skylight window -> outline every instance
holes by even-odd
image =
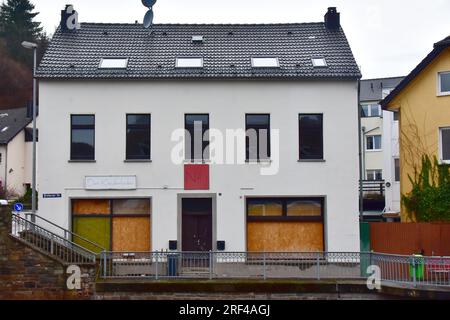
[[[314,67],[327,67],[327,64],[325,58],[313,58],[312,61]]]
[[[1,131],[2,133],[7,131],[9,128],[7,125],[6,127],[4,127]]]
[[[99,67],[101,69],[126,69],[128,64],[128,59],[126,58],[102,58]]]
[[[251,59],[253,68],[278,68],[279,66],[279,62],[278,58],[274,57],[260,57],[258,58],[253,58]]]
[[[176,67],[179,68],[202,68],[203,66],[203,58],[196,57],[194,58],[177,58],[176,61]]]

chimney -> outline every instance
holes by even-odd
[[[73,5],[66,5],[64,10],[61,10],[61,17],[60,26],[62,31],[71,31],[75,30],[80,29],[80,25],[78,22],[78,15],[77,11],[74,10]]]
[[[325,27],[329,30],[339,30],[340,28],[340,13],[337,12],[337,8],[335,7],[329,7],[327,12],[325,15]]]

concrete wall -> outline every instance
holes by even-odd
[[[280,129],[280,171],[274,176],[261,176],[260,167],[268,164],[210,165],[210,189],[206,193],[217,195],[216,240],[226,240],[226,250],[246,251],[246,226],[245,197],[254,196],[326,196],[325,224],[326,249],[332,251],[359,251],[358,208],[358,170],[357,83],[353,81],[185,81],[91,81],[41,81],[40,92],[39,193],[62,193],[62,199],[40,199],[40,214],[65,227],[70,228],[70,199],[77,198],[145,197],[152,198],[152,250],[168,249],[168,241],[177,239],[179,226],[177,220],[177,194],[205,193],[183,190],[183,166],[171,162],[172,147],[171,136],[174,129],[184,128],[184,113],[210,113],[210,127],[218,130],[245,128],[245,113],[271,113],[271,129]],[[125,163],[125,113],[152,113],[152,163]],[[324,113],[324,162],[298,162],[298,113]],[[87,114],[96,115],[96,163],[70,163],[70,114]],[[83,188],[85,175],[137,175],[137,191],[88,191]]]

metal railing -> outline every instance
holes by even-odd
[[[384,195],[385,189],[385,180],[362,180],[362,191],[366,194],[377,194]]]
[[[31,212],[23,212],[27,220],[32,222],[48,230],[51,229],[55,230],[55,233],[59,233],[63,238],[70,241],[75,242],[83,247],[88,248],[97,253],[105,251],[105,248],[90,240],[60,226],[50,221],[45,218]]]
[[[381,279],[382,281],[391,282],[411,284],[415,286],[450,286],[450,257],[434,257],[412,256],[385,254],[375,253],[371,255],[370,265],[371,264],[379,267]]]
[[[369,266],[379,266],[381,281],[419,285],[450,286],[450,257],[421,257],[388,255],[368,252],[362,253],[352,252],[324,252],[284,253],[262,252],[172,252],[168,251],[154,252],[104,252],[100,256],[100,278],[159,279],[280,279],[366,279],[374,272],[367,270]]]
[[[76,264],[80,265],[87,264],[92,264],[96,262],[97,254],[71,241],[44,228],[15,214],[12,214],[12,226],[11,235],[24,242],[55,257],[61,261],[68,264]]]
[[[155,279],[180,278],[212,279],[235,278],[257,279],[292,278],[317,279],[335,278],[356,279],[361,278],[360,261],[369,253],[333,253],[329,252],[309,253],[277,253],[269,252],[261,253],[239,252],[173,252],[164,251],[160,252],[102,252],[100,256],[100,277],[105,278],[150,278]]]

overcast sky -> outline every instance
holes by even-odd
[[[434,43],[450,35],[450,0],[275,0],[159,0],[154,7],[155,23],[270,23],[293,22],[321,22],[328,6],[337,6],[341,14],[341,21],[358,63],[361,67],[364,79],[406,75],[431,51]],[[37,21],[41,21],[46,31],[52,34],[59,23],[60,11],[66,3],[71,3],[78,12],[80,22],[127,22],[132,23],[136,20],[141,21],[147,9],[141,5],[141,0],[32,0],[38,12]]]

